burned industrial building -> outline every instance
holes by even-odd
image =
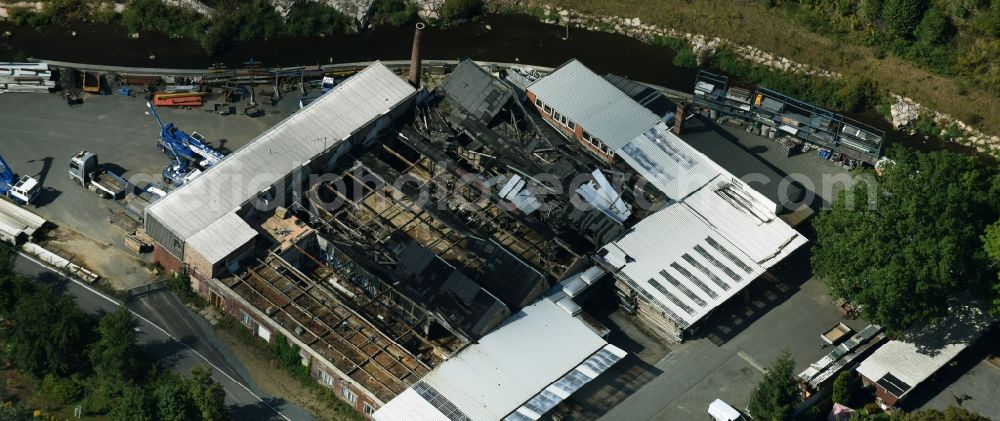
[[[574,298],[602,279],[612,279],[622,305],[666,339],[681,340],[686,329],[805,241],[775,216],[777,205],[673,134],[667,122],[576,60],[527,86],[507,80],[507,73],[463,60],[433,89],[418,89],[378,62],[349,78],[192,181],[146,208],[146,231],[155,241],[155,259],[167,269],[186,271],[196,292],[270,342],[279,334],[296,346],[315,376],[366,415],[389,420],[394,412],[413,407],[439,418],[458,413],[469,419],[536,419],[625,355],[601,338],[609,331],[589,318]],[[528,358],[519,351],[552,361],[548,369],[525,374],[539,376],[523,382],[502,376],[493,387],[519,388],[484,411],[455,392],[456,373],[469,370],[507,371],[471,354],[495,354],[498,360]],[[550,335],[556,340],[590,345],[568,355],[539,342],[533,326],[560,326],[567,336]],[[735,233],[739,230],[757,230],[769,239],[753,248]],[[646,270],[679,272],[647,289]],[[401,396],[406,397],[380,418],[377,409]],[[573,387],[559,386],[563,376],[577,377]],[[729,283],[719,280],[752,266]],[[687,243],[702,235],[707,244]],[[584,103],[596,96],[597,109]]]

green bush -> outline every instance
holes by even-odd
[[[697,61],[695,55],[691,49],[680,49],[676,54],[672,62],[675,65],[682,68],[687,68],[692,69],[697,67]]]
[[[51,21],[49,16],[44,14],[38,13],[31,9],[20,7],[17,7],[9,9],[9,17],[12,22],[19,26],[25,26],[37,29],[41,29],[43,26],[48,25]]]
[[[76,376],[68,378],[59,378],[52,374],[47,374],[42,379],[40,385],[41,392],[49,398],[54,403],[61,405],[66,405],[80,400],[83,396],[84,389]]]
[[[853,377],[849,371],[842,371],[836,378],[833,384],[832,398],[834,403],[838,403],[850,407],[852,399],[854,381]]]
[[[170,35],[191,38],[197,38],[203,33],[210,23],[208,19],[193,11],[178,7],[169,6],[158,0],[129,0],[122,15],[122,22],[129,32],[150,31],[162,32]]]
[[[351,20],[336,9],[323,4],[309,1],[304,1],[296,4],[290,11],[286,19],[285,32],[293,35],[304,36],[309,36],[321,34],[333,34],[346,32],[351,26]]]
[[[482,0],[445,0],[440,12],[441,20],[445,22],[453,22],[457,20],[472,18],[484,12],[484,5]]]
[[[413,2],[406,0],[378,0],[374,6],[373,23],[380,25],[402,26],[415,20],[417,16],[417,7]]]

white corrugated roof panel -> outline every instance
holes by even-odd
[[[204,229],[191,236],[187,241],[189,247],[213,264],[221,260],[250,241],[257,235],[256,231],[234,212],[230,212],[217,220]]]
[[[561,66],[553,72],[530,85],[527,90],[535,94],[540,100],[579,125],[585,130],[613,149],[617,149],[658,122],[660,118],[627,95],[605,79],[574,59]]]
[[[630,232],[604,249],[613,253],[619,250],[630,258],[618,260],[624,263],[620,271],[645,295],[664,310],[682,327],[690,326],[763,273],[765,269],[756,263],[683,203],[676,203],[653,214],[636,224]]]
[[[775,215],[770,209],[771,203],[762,204],[744,189],[733,183],[734,177],[727,180],[720,177],[683,201],[688,206],[755,262],[766,269],[781,261],[790,253],[806,243],[807,239]]]
[[[729,184],[722,181],[720,176],[685,199],[646,217],[620,239],[605,246],[602,255],[607,264],[620,268],[619,275],[648,300],[657,305],[682,328],[689,327],[749,284],[766,270],[806,242],[803,236],[772,214],[761,219],[758,208],[749,204],[752,197],[738,196],[747,201],[727,200],[716,191]]]
[[[34,232],[45,224],[47,221],[39,216],[25,209],[5,200],[0,200],[0,221],[5,227],[5,231],[9,231],[12,235],[16,236],[19,232],[23,232],[29,237],[33,236]]]
[[[947,317],[935,323],[922,325],[904,334],[902,340],[892,340],[881,346],[862,362],[857,369],[858,373],[882,386],[896,397],[901,398],[956,357],[959,353],[977,340],[989,325],[996,322],[997,317],[990,315],[987,303],[967,297],[958,297],[960,304],[950,309]]]
[[[323,152],[334,147],[357,130],[375,120],[415,94],[415,89],[382,64],[376,62],[339,85],[304,108],[277,124],[200,176],[150,206],[147,211],[180,238],[186,240],[255,196]]]
[[[410,387],[398,395],[375,412],[373,418],[377,421],[412,421],[416,420],[427,421],[453,421],[449,417]],[[458,416],[454,419],[461,419]]]
[[[620,157],[655,187],[672,199],[679,200],[703,186],[723,171],[718,165],[686,143],[669,130],[666,125],[661,121],[615,150]]]
[[[514,412],[542,391],[579,366],[604,348],[607,343],[582,321],[573,317],[548,298],[544,298],[513,315],[502,325],[475,344],[469,346],[450,359],[442,363],[411,388],[417,393],[404,393],[375,412],[374,419],[382,421],[411,419],[443,419],[441,412],[451,413],[453,419],[486,420],[499,420]],[[423,411],[429,405],[439,408],[439,413],[417,418],[413,418],[414,411]]]
[[[900,389],[892,390],[892,385],[887,388],[895,397],[900,398],[908,393],[912,388],[921,383],[958,355],[969,344],[965,343],[950,344],[935,350],[931,353],[921,352],[916,344],[894,340],[888,342],[879,348],[870,356],[862,362],[858,368],[860,374],[873,381],[877,382],[888,374],[905,383],[905,385],[894,382]]]

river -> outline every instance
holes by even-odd
[[[194,40],[173,38],[157,33],[142,33],[138,39],[130,39],[122,26],[81,22],[62,27],[49,27],[41,31],[0,21],[0,32],[9,31],[11,36],[0,40],[0,62],[22,56],[64,61],[111,65],[175,68],[207,68],[210,64],[220,62],[234,68],[252,58],[266,67],[289,66],[377,60],[404,60],[409,59],[413,27],[386,27],[355,34],[324,37],[281,37],[237,43],[216,57],[208,56]],[[522,63],[554,67],[576,57],[598,73],[611,73],[685,92],[692,91],[696,70],[673,66],[674,52],[666,47],[655,46],[621,35],[571,28],[567,40],[565,27],[542,23],[528,15],[488,15],[479,19],[447,28],[430,27],[423,32],[423,57],[430,59],[457,59],[469,57],[479,60]],[[858,113],[851,117],[889,132],[889,143],[898,143],[920,150],[948,150],[975,155],[975,149],[954,143],[914,136],[892,130],[889,122],[876,113]]]

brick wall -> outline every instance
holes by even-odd
[[[154,243],[153,254],[153,262],[160,265],[166,270],[172,272],[178,272],[183,267],[181,260],[174,256],[163,248],[158,244]]]
[[[547,111],[543,101],[541,107],[534,93],[529,91],[527,94],[529,101],[546,121],[566,136],[576,140],[590,152],[595,156],[604,161],[609,163],[614,161],[614,154],[603,151],[601,147],[594,145],[592,141],[585,138],[584,134],[585,130],[580,124],[574,122],[575,129],[572,129],[560,121],[556,120],[551,113]],[[558,112],[558,110],[552,110],[549,108],[550,111]]]
[[[267,330],[267,342],[273,342],[280,335],[286,336],[290,343],[296,342],[282,333],[282,328],[258,309],[254,308],[235,296],[232,291],[219,285],[217,280],[206,280],[192,272],[191,280],[192,288],[197,285],[196,292],[217,307],[223,313],[235,319],[260,338],[262,328]],[[366,412],[366,406],[371,414],[380,407],[379,403],[371,397],[371,393],[367,392],[347,377],[338,374],[338,370],[330,366],[323,360],[313,357],[309,352],[301,351],[300,355],[310,364],[310,371],[313,378],[319,383],[330,387],[336,397],[349,404],[360,413],[371,419],[370,414]]]

